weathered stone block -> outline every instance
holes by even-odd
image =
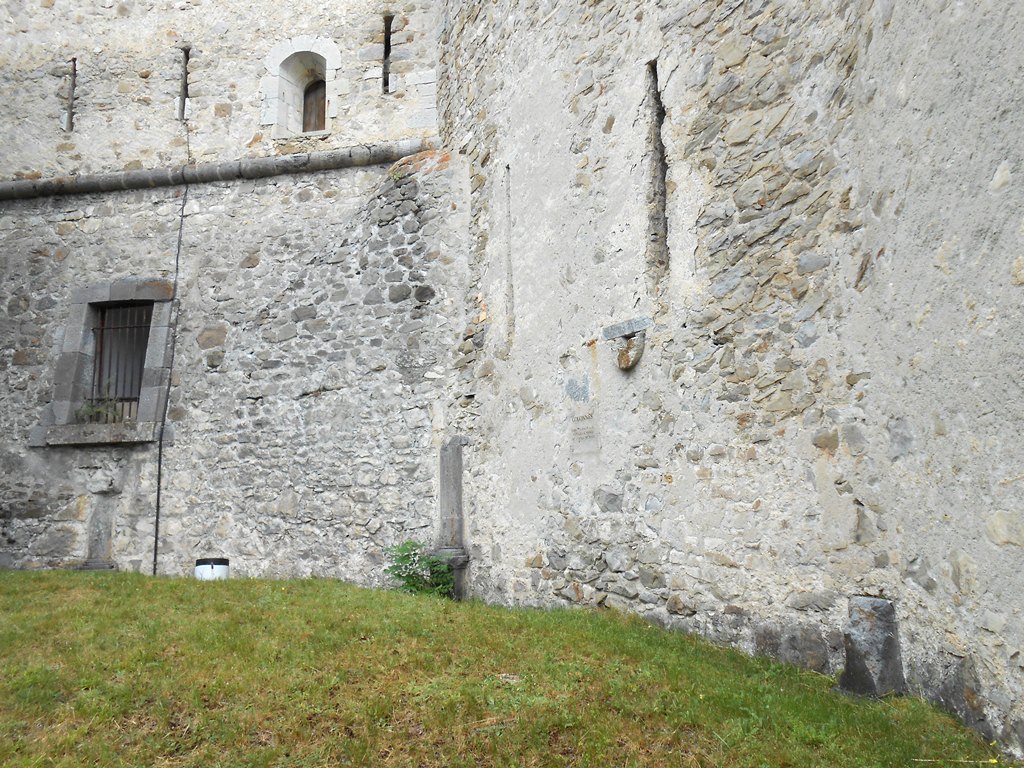
[[[396,303],[406,300],[412,293],[410,286],[403,284],[389,286],[388,293],[388,298],[390,302]]]
[[[604,556],[605,563],[609,570],[616,572],[623,572],[630,568],[634,561],[633,553],[627,547],[621,546],[616,546],[607,551]]]
[[[848,623],[844,633],[846,664],[839,682],[840,688],[854,693],[876,697],[906,691],[906,683],[903,670],[895,607],[891,601],[877,597],[857,596],[850,599]]]
[[[197,337],[197,343],[200,349],[209,349],[223,345],[226,339],[228,329],[226,325],[221,325],[217,326],[207,326]],[[151,331],[150,339],[151,343],[160,343],[161,339],[153,337],[156,335],[155,331]],[[166,338],[162,340],[166,342]]]

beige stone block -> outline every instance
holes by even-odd
[[[751,138],[757,130],[758,123],[760,123],[762,116],[760,112],[753,112],[742,116],[733,122],[725,134],[724,139],[728,145],[742,144]]]
[[[986,522],[986,532],[990,540],[997,545],[1003,545],[1007,544],[1024,547],[1024,514],[1019,512],[997,511]]]
[[[1024,256],[1019,256],[1013,263],[1011,270],[1011,277],[1013,285],[1024,285]]]
[[[718,49],[718,54],[727,68],[731,68],[740,64],[746,59],[749,45],[748,41],[744,39],[731,39],[724,42]]]

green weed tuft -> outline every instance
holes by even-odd
[[[454,591],[454,575],[449,564],[445,561],[428,553],[422,544],[411,539],[387,549],[386,553],[392,562],[384,571],[400,583],[400,590],[413,594],[425,594],[451,598]]]

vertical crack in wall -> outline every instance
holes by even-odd
[[[666,206],[668,168],[662,134],[666,114],[659,87],[657,59],[647,64],[647,92],[645,100],[649,116],[649,134],[647,144],[650,150],[648,166],[648,186],[647,201],[648,211],[647,244],[645,264],[649,291],[652,296],[658,296],[662,289],[662,283],[669,270],[669,253],[667,241],[668,225]]]

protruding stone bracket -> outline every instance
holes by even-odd
[[[853,596],[849,602],[849,619],[844,634],[846,664],[839,681],[839,688],[852,693],[875,697],[904,693],[906,689],[894,602],[886,599],[868,596]]]
[[[605,340],[611,342],[612,347],[616,352],[616,359],[618,367],[622,370],[629,370],[636,366],[642,356],[645,347],[646,337],[646,329],[653,325],[653,321],[646,317],[638,317],[606,327],[602,330],[602,335]]]

